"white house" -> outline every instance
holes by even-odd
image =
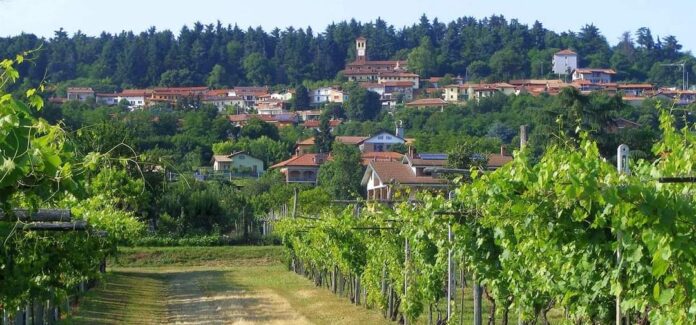
[[[67,100],[71,100],[84,101],[91,97],[95,97],[95,93],[93,89],[92,88],[74,87],[69,87],[66,92],[67,94]]]
[[[215,155],[211,158],[213,165],[213,170],[217,172],[225,172],[243,175],[247,175],[257,177],[264,171],[263,163],[260,159],[253,157],[242,151],[238,151],[229,155]]]
[[[362,141],[359,146],[361,152],[374,152],[391,151],[394,146],[398,145],[402,145],[406,143],[405,139],[399,136],[397,136],[385,131],[383,131]]]
[[[553,68],[553,72],[556,74],[568,74],[577,69],[577,53],[569,49],[565,49],[554,54],[552,62]]]
[[[331,87],[323,87],[315,89],[314,89],[310,91],[310,105],[317,106],[322,104],[328,102],[331,95],[332,89]]]
[[[572,79],[573,81],[580,80],[585,80],[595,84],[611,83],[611,77],[617,73],[612,69],[606,69],[584,68],[578,68],[573,72]]]

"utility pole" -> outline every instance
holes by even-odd
[[[661,65],[661,66],[680,67],[681,67],[682,71],[682,90],[687,90],[687,75],[685,67],[685,61],[681,61],[680,63],[662,64]]]

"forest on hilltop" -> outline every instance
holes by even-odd
[[[125,31],[118,34],[103,33],[96,38],[78,31],[72,35],[61,29],[48,39],[26,34],[0,39],[0,57],[11,57],[26,50],[41,49],[32,64],[19,67],[23,80],[14,87],[20,90],[34,86],[43,80],[62,85],[94,87],[98,91],[111,91],[119,88],[204,85],[217,88],[241,85],[296,85],[304,82],[340,79],[340,70],[355,57],[354,38],[361,36],[368,38],[368,55],[372,60],[393,59],[409,59],[410,68],[424,77],[448,74],[466,76],[471,80],[500,80],[550,77],[552,54],[561,49],[572,48],[579,54],[579,66],[612,68],[618,71],[616,79],[620,81],[647,81],[664,86],[681,86],[682,75],[673,67],[664,67],[661,63],[685,61],[687,71],[694,73],[694,56],[684,51],[675,36],[654,37],[648,27],[625,33],[615,46],[611,46],[598,28],[591,24],[581,27],[579,31],[556,32],[549,30],[537,21],[531,27],[516,20],[494,15],[486,18],[463,17],[447,23],[424,16],[411,26],[398,29],[379,18],[372,22],[364,23],[354,20],[332,23],[322,32],[315,32],[311,27],[276,29],[268,32],[259,27],[245,30],[236,25],[194,23],[193,27],[185,26],[177,34],[169,30],[159,31],[154,27],[140,33]]]

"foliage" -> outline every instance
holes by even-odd
[[[362,178],[363,170],[360,152],[356,147],[336,142],[333,147],[331,159],[320,166],[318,177],[318,184],[328,192],[330,196],[336,199],[347,199],[355,197],[359,197],[362,190],[360,183]]]

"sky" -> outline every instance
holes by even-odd
[[[634,31],[643,26],[651,28],[653,36],[675,35],[686,51],[696,49],[696,35],[693,31],[696,24],[692,18],[696,8],[696,1],[692,0],[587,0],[579,1],[557,0],[379,0],[279,0],[275,1],[265,0],[197,0],[193,1],[169,0],[120,0],[116,1],[82,0],[0,0],[0,37],[16,35],[23,32],[49,37],[61,27],[71,34],[79,30],[88,35],[98,35],[103,31],[114,33],[126,30],[141,32],[154,25],[158,30],[169,29],[177,33],[183,25],[192,25],[196,20],[206,24],[221,21],[224,25],[237,23],[241,28],[261,26],[268,31],[276,27],[283,29],[288,26],[301,27],[311,26],[315,32],[323,31],[328,24],[354,18],[359,21],[368,22],[380,17],[397,28],[417,23],[422,14],[426,14],[431,20],[436,17],[442,22],[448,22],[464,15],[482,18],[495,14],[503,14],[508,20],[516,18],[522,23],[530,25],[539,20],[546,28],[558,32],[571,30],[578,31],[583,25],[591,23],[598,27],[611,45],[616,44],[621,34],[626,31]]]

